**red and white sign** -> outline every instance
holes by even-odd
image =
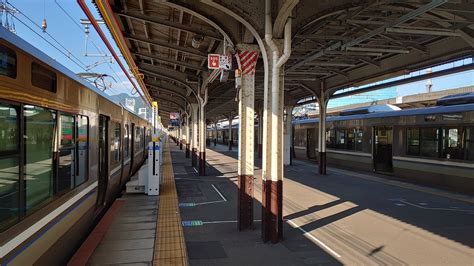
[[[255,71],[259,53],[257,50],[243,50],[245,51],[238,50],[237,53],[238,58],[242,72],[242,75],[248,75],[252,76],[255,75]]]
[[[220,67],[220,55],[218,54],[208,54],[208,69],[219,69]]]

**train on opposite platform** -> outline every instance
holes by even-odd
[[[117,197],[132,174],[138,170],[147,156],[145,145],[151,140],[151,124],[147,121],[113,102],[103,93],[31,45],[0,26],[0,254],[0,265],[64,265],[87,236],[93,226]]]
[[[421,108],[398,110],[392,106],[372,106],[344,111],[337,116],[331,116],[327,118],[326,132],[327,160],[328,165],[355,170],[375,172],[395,176],[406,180],[467,193],[474,193],[474,93],[449,96],[439,99],[436,106]],[[318,133],[319,119],[302,119],[293,121],[293,137],[292,142],[293,158],[318,160]],[[217,129],[218,142],[226,141],[228,127]],[[233,136],[237,136],[238,125],[232,126]],[[215,132],[208,132],[209,137],[214,136]]]

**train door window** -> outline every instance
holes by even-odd
[[[60,142],[59,147],[58,170],[57,178],[56,183],[56,193],[59,193],[65,191],[74,187],[75,173],[75,142],[75,116],[62,114],[61,113],[59,123],[60,123],[59,138]]]
[[[328,148],[335,148],[336,146],[335,130],[333,129],[328,129],[326,133],[326,144]]]
[[[466,137],[465,154],[464,158],[465,160],[474,161],[474,127],[470,127],[466,128]]]
[[[413,155],[418,156],[420,153],[420,129],[418,128],[408,128],[407,131],[407,152],[406,150],[407,155]]]
[[[129,125],[127,124],[125,124],[124,139],[124,158],[127,159],[130,157],[130,134]]]
[[[35,62],[33,62],[31,66],[31,81],[32,85],[37,87],[51,92],[56,93],[57,85],[57,77],[55,72]]]
[[[54,169],[53,152],[56,148],[55,140],[56,138],[56,127],[57,121],[56,116],[56,112],[46,109],[29,105],[24,105],[25,133],[25,165],[24,174],[26,194],[26,212],[29,213],[39,206],[52,198],[54,193]]]
[[[19,219],[20,195],[19,197],[20,182],[19,178],[20,174],[20,144],[19,121],[19,114],[18,109],[12,106],[0,103],[0,231],[3,231],[7,227]]]
[[[443,148],[442,152],[443,158],[450,159],[458,159],[462,160],[464,156],[464,149],[462,140],[463,138],[463,128],[447,128],[443,130],[443,139],[442,148]]]
[[[99,119],[99,132],[98,136],[99,152],[99,166],[98,189],[98,195],[97,204],[102,206],[105,202],[105,198],[107,189],[108,181],[108,124],[109,118],[100,114]]]
[[[5,76],[12,78],[16,78],[17,72],[17,59],[15,51],[3,45],[0,45],[0,75]]]
[[[346,149],[347,143],[347,131],[342,129],[337,129],[336,132],[336,149]]]
[[[375,127],[374,130],[374,167],[376,171],[388,172],[392,171],[392,127]]]
[[[134,127],[135,131],[134,138],[135,136],[134,143],[135,153],[139,151],[140,149],[140,128],[136,126]]]
[[[78,135],[77,142],[77,155],[78,159],[77,168],[77,175],[75,179],[75,186],[80,185],[88,179],[89,151],[89,122],[88,117],[84,116],[78,116],[77,131]]]
[[[355,150],[355,129],[349,129],[345,132],[347,132],[347,144],[346,149],[351,150]]]
[[[421,128],[421,131],[420,135],[421,141],[420,154],[421,156],[432,157],[439,157],[439,145],[440,133],[438,128]]]
[[[111,157],[114,162],[113,161],[113,165],[117,165],[121,160],[121,148],[120,150],[121,144],[121,127],[120,123],[114,123],[114,132],[111,145],[111,152],[112,156]]]
[[[361,129],[354,129],[354,136],[355,150],[358,151],[362,151],[363,149],[363,130]]]

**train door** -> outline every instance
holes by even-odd
[[[131,144],[131,150],[130,154],[131,158],[130,165],[130,171],[129,176],[130,174],[130,177],[133,172],[134,165],[135,151],[135,124],[133,123],[131,123],[131,128],[130,132],[131,138],[130,140]]]
[[[316,158],[316,140],[317,142],[316,134],[316,128],[308,128],[307,131],[307,138],[306,149],[307,157],[310,158]]]
[[[104,205],[105,203],[109,172],[108,165],[109,147],[108,143],[109,137],[109,117],[100,114],[99,121],[99,132],[98,136],[99,142],[99,165],[98,188],[98,196],[97,205]]]
[[[374,127],[374,132],[373,137],[374,135],[373,146],[373,154],[374,170],[380,172],[393,172],[392,157],[393,127]]]

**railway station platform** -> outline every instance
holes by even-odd
[[[126,195],[116,201],[68,265],[104,265],[108,264],[167,265],[291,265],[326,264],[330,265],[353,264],[369,265],[428,264],[469,264],[474,256],[474,197],[387,179],[373,174],[330,168],[327,176],[317,176],[317,165],[310,161],[294,160],[292,166],[286,167],[284,183],[284,240],[276,244],[263,243],[260,236],[261,188],[260,182],[255,182],[254,197],[254,229],[239,232],[237,226],[237,152],[223,145],[209,146],[207,150],[207,176],[198,176],[189,159],[185,159],[185,152],[173,143],[169,143],[164,154],[163,181],[160,196]],[[257,159],[255,170],[257,179],[261,176],[260,163]]]
[[[229,151],[227,145],[212,145],[207,148],[207,172],[205,177],[198,177],[190,162],[176,145],[171,145],[171,152],[189,261],[191,265],[271,265],[342,264],[356,265],[442,264],[470,264],[474,255],[474,197],[404,182],[375,174],[328,168],[328,176],[318,176],[317,163],[295,159],[292,166],[286,167],[283,189],[284,240],[277,244],[263,243],[260,237],[260,220],[261,181],[254,182],[254,229],[240,232],[237,228],[237,149]],[[260,161],[256,161],[255,176],[259,179],[261,175]]]
[[[180,217],[178,209],[178,201],[168,143],[164,150],[162,170],[162,181],[159,196],[151,196],[140,194],[125,194],[116,200],[95,228],[67,265],[120,265],[124,264],[145,265],[187,265],[187,257]]]

